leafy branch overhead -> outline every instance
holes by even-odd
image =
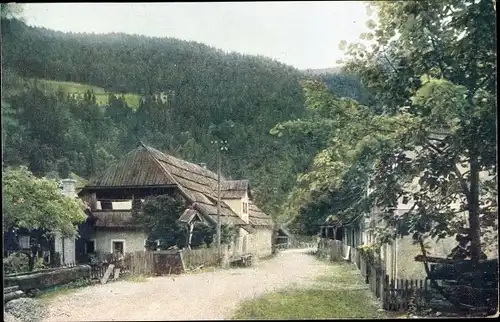
[[[481,256],[481,237],[487,230],[496,231],[498,225],[491,220],[497,208],[491,187],[496,184],[496,44],[495,9],[491,1],[468,2],[456,1],[406,1],[402,2],[374,2],[369,5],[378,12],[379,22],[370,21],[371,32],[363,37],[366,41],[358,44],[343,44],[348,58],[346,70],[357,74],[374,99],[372,106],[364,106],[348,99],[340,99],[329,93],[324,85],[316,82],[305,82],[303,86],[310,115],[307,119],[278,124],[273,130],[274,134],[301,137],[311,135],[320,142],[321,149],[310,168],[298,178],[297,186],[290,196],[289,211],[298,215],[297,222],[311,223],[311,217],[324,221],[331,215],[336,215],[348,221],[357,213],[368,210],[377,213],[382,229],[378,229],[380,241],[389,242],[395,235],[410,234],[417,240],[433,237],[443,238],[454,234],[466,226],[470,227],[471,256],[476,259]]]
[[[62,195],[57,181],[46,178],[37,178],[28,170],[24,167],[17,168],[8,168],[4,170],[2,174],[3,196],[3,212],[4,228],[11,229],[25,228],[31,230],[39,229],[43,231],[48,235],[52,235],[57,232],[61,232],[65,236],[77,236],[77,225],[85,221],[87,217],[84,211],[85,208],[83,202],[79,199]]]

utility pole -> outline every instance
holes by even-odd
[[[220,188],[221,178],[221,158],[220,151],[227,151],[227,141],[219,141],[215,140],[210,143],[215,144],[217,152],[217,196],[217,245],[219,260],[223,259],[222,258],[221,239],[221,218],[220,220],[221,206]]]

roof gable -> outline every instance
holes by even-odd
[[[125,155],[117,164],[110,167],[98,178],[91,182],[86,188],[97,187],[109,187],[169,185],[175,185],[181,193],[190,203],[194,204],[196,209],[210,220],[214,220],[217,210],[217,174],[201,166],[166,154],[151,147],[141,144],[140,146]],[[241,225],[247,224],[235,213],[230,208],[226,203],[221,202],[221,211],[222,223]],[[221,175],[221,180],[225,179]]]
[[[176,184],[173,180],[161,167],[154,159],[145,146],[140,146],[125,155],[115,164],[106,169],[101,175],[93,179],[85,188],[94,187],[108,187],[141,186],[170,185]]]
[[[270,227],[274,226],[274,222],[271,216],[270,216],[265,213],[256,205],[252,202],[250,200],[249,205],[249,223],[255,226],[266,226]]]
[[[221,183],[221,197],[224,199],[237,199],[244,198],[248,193],[248,197],[251,198],[250,184],[248,180],[227,180],[222,182]]]

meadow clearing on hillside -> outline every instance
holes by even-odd
[[[103,88],[91,85],[84,84],[80,83],[61,81],[50,80],[42,79],[37,79],[38,83],[47,88],[48,89],[56,90],[61,89],[66,95],[71,93],[73,94],[77,93],[82,95],[88,90],[92,90],[96,96],[96,100],[99,105],[104,105],[108,103],[109,94],[113,94],[119,96],[123,94],[120,93],[108,92]],[[123,95],[127,103],[128,106],[134,109],[138,108],[141,95],[137,94],[129,93],[124,93]]]

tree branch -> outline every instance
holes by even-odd
[[[468,203],[472,203],[471,195],[470,191],[464,178],[457,166],[455,160],[451,160],[453,163],[453,170],[456,175],[461,187],[463,191],[466,196]],[[427,143],[427,147],[431,149],[428,150],[432,150],[440,154],[443,154],[443,151],[430,142],[428,140]]]
[[[393,70],[393,71],[397,73],[397,70],[392,63],[388,58],[384,52],[383,55],[383,56]]]
[[[485,77],[478,85],[474,87],[470,94],[472,96],[474,96],[477,91],[478,90],[488,81],[492,78],[489,76],[490,77]]]

